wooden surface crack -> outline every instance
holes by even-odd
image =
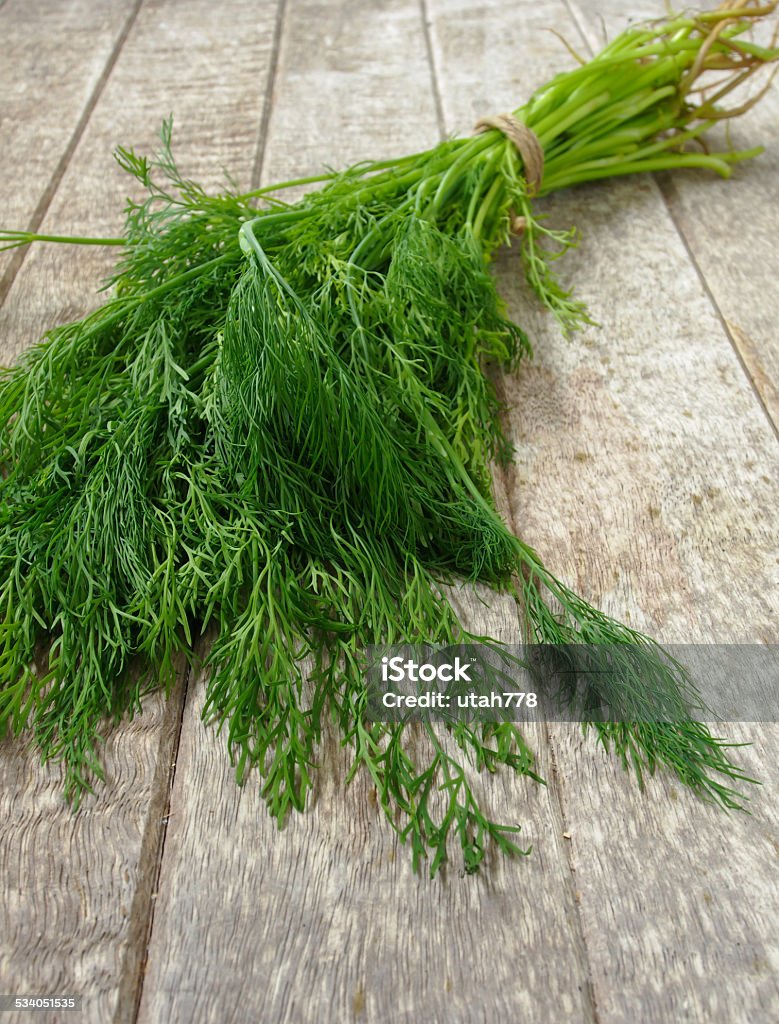
[[[569,921],[571,938],[576,951],[582,975],[583,1008],[587,1015],[583,1024],[601,1024],[592,976],[592,969],[580,903],[580,895],[576,888],[576,870],[573,862],[572,847],[572,837],[569,832],[562,797],[562,782],[558,771],[556,750],[549,731],[548,724],[544,723],[544,734],[548,750],[550,770],[547,782],[550,797],[549,804],[553,822],[552,832],[557,849],[563,883],[567,894],[566,911]]]
[[[284,25],[287,0],[278,0],[273,33],[272,49],[266,81],[266,86],[262,105],[257,144],[250,180],[250,187],[253,191],[258,188],[262,182],[270,120],[273,108],[273,99],[277,80],[281,49],[283,44]]]
[[[654,174],[654,178],[677,233],[698,276],[700,283],[720,322],[723,332],[727,337],[743,374],[758,404],[762,410],[776,437],[779,442],[779,423],[769,406],[765,396],[769,388],[774,392],[778,384],[774,381],[766,381],[767,386],[761,387],[746,360],[742,340],[726,316],[721,304],[715,295],[681,223],[679,213],[679,198],[672,178],[667,174]]]
[[[431,87],[435,108],[439,139],[443,140],[446,136],[446,127],[441,86],[431,30],[432,22],[429,11],[427,0],[419,0],[421,20],[430,75]]]
[[[161,754],[158,760],[155,790],[158,794],[157,802],[159,806],[158,829],[148,828],[143,840],[149,848],[149,856],[140,858],[140,866],[147,862],[145,884],[138,883],[131,912],[136,933],[142,945],[134,956],[134,943],[128,943],[128,951],[134,963],[125,965],[120,982],[120,990],[114,1024],[136,1024],[142,997],[159,888],[159,882],[170,820],[171,800],[175,779],[186,701],[193,672],[192,666],[188,664],[181,683],[170,696],[168,710],[172,724],[169,743],[161,742]]]

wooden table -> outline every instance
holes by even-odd
[[[747,816],[706,806],[664,776],[651,781],[646,794],[575,725],[538,725],[529,731],[546,788],[504,775],[485,782],[485,796],[499,812],[520,823],[533,855],[465,877],[454,868],[434,881],[415,876],[363,780],[342,789],[343,755],[331,741],[323,751],[313,808],[277,833],[252,783],[236,788],[222,738],[200,724],[203,679],[183,676],[170,702],[152,696],[142,716],[112,732],[105,749],[108,782],[72,816],[62,800],[60,772],[8,740],[0,750],[1,862],[0,992],[81,995],[83,1012],[35,1019],[144,1022],[635,1022],[765,1022],[779,1020],[775,789],[779,733],[775,724],[728,725],[727,736],[753,744],[736,753],[741,764],[764,781]],[[561,269],[600,323],[566,344],[520,282],[516,250],[499,259],[496,270],[511,311],[533,334],[537,358],[504,386],[518,459],[495,483],[504,514],[561,577],[606,610],[667,642],[777,642],[777,528],[779,524],[779,211],[779,93],[774,85],[760,106],[732,128],[734,145],[766,144],[766,153],[725,183],[704,172],[624,179],[558,195],[543,203],[555,225],[578,224],[583,240]],[[116,143],[151,150],[160,121],[173,111],[177,152],[187,173],[216,188],[226,167],[246,187],[364,158],[425,148],[447,133],[469,132],[479,116],[510,108],[572,59],[550,27],[587,55],[634,17],[660,15],[661,1],[524,0],[0,0],[0,224],[63,233],[116,234],[126,185],[109,156]],[[95,285],[111,269],[110,251],[41,246],[0,256],[0,354],[8,362],[46,328],[96,305]],[[510,639],[517,631],[511,607],[494,599],[487,608],[463,591],[457,598],[468,620]]]

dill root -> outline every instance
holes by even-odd
[[[751,42],[750,26],[773,15],[777,4],[730,4],[629,29],[589,62],[553,79],[518,110],[467,139],[448,140],[428,151],[306,180],[320,186],[292,205],[282,199],[289,181],[246,195],[210,195],[180,174],[171,154],[171,123],[163,125],[160,153],[151,160],[121,148],[116,159],[148,191],[144,201],[128,203],[123,239],[70,238],[0,231],[0,250],[39,241],[121,246],[110,301],[83,320],[53,329],[0,378],[0,731],[31,732],[43,756],[64,761],[66,795],[75,805],[101,774],[99,744],[104,722],[135,710],[147,689],[172,686],[178,655],[189,657],[198,634],[213,633],[204,716],[224,725],[239,780],[254,766],[271,813],[282,823],[290,808],[303,810],[325,716],[331,715],[353,752],[352,770],[368,772],[389,821],[433,875],[447,861],[449,838],[456,835],[466,871],[478,870],[491,843],[506,853],[522,853],[517,826],[491,820],[471,788],[467,766],[534,775],[532,755],[514,723],[456,724],[447,738],[425,723],[428,757],[422,760],[403,723],[375,723],[366,716],[365,647],[403,642],[451,645],[474,640],[442,593],[443,582],[475,580],[516,595],[528,639],[546,644],[608,644],[614,669],[599,682],[603,698],[631,709],[626,721],[585,722],[640,778],[660,765],[702,795],[734,808],[743,799],[732,785],[747,780],[718,740],[690,716],[699,699],[687,675],[654,642],[590,606],[558,580],[497,515],[491,493],[491,464],[511,457],[486,363],[512,370],[531,347],[522,328],[508,319],[488,269],[491,254],[517,230],[526,278],[566,334],[589,321],[587,311],[556,279],[552,265],[576,236],[549,229],[533,210],[536,195],[614,175],[698,165],[727,177],[735,163],[758,153],[687,148],[717,121],[743,112],[753,100],[726,107],[731,92],[779,57],[779,50]],[[647,720],[657,706],[668,710],[667,722]]]

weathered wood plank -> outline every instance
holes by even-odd
[[[166,705],[159,694],[148,699],[143,716],[112,734],[104,752],[108,782],[73,818],[62,801],[55,771],[40,771],[35,755],[22,754],[20,746],[4,745],[2,761],[3,841],[0,845],[4,883],[0,988],[5,992],[56,990],[84,996],[84,1021],[133,1020],[164,830],[170,764],[183,711],[180,698]],[[276,4],[234,0],[228,6],[196,1],[188,5],[186,22],[176,0],[155,0],[142,8],[53,200],[42,229],[60,233],[115,233],[120,226],[127,183],[111,164],[111,149],[119,142],[149,148],[162,119],[175,111],[183,168],[213,185],[222,181],[222,167],[229,167],[240,182],[248,184],[253,164],[271,54]],[[10,359],[51,324],[80,314],[99,301],[94,289],[112,265],[109,251],[50,247],[32,250],[0,311],[3,360]],[[20,167],[2,183],[3,194],[15,195],[25,169]],[[68,50],[67,32],[51,44]]]
[[[779,216],[776,199],[776,184],[779,179],[779,141],[776,134],[779,123],[779,93],[773,86],[759,106],[731,127],[731,144],[738,149],[764,143],[766,150],[756,161],[735,170],[733,180],[708,182],[703,174],[663,176],[660,183],[666,202],[687,243],[721,313],[734,346],[776,429],[779,430],[779,346],[776,325],[779,320],[779,295],[776,288],[765,288],[779,277]]]
[[[372,798],[372,787],[360,776],[344,794],[342,782],[349,760],[330,734],[320,754],[314,805],[304,817],[294,817],[280,834],[264,811],[254,780],[237,790],[224,751],[224,740],[199,722],[203,680],[188,695],[140,1020],[185,1019],[196,1021],[422,1020],[471,1021],[534,1019],[593,1020],[588,980],[556,794],[507,774],[485,783],[486,797],[497,815],[523,825],[522,841],[534,844],[533,856],[523,863],[494,863],[478,877],[460,877],[454,869],[434,882],[412,876],[407,849],[400,848]],[[288,5],[265,174],[271,180],[316,170],[320,161],[334,164],[429,145],[436,139],[436,118],[421,22],[416,6],[399,2],[328,6],[294,1]],[[508,636],[516,629],[512,605],[481,606],[466,592],[458,596],[462,613],[473,625]]]
[[[425,148],[435,141],[432,78],[423,47],[418,9],[412,4],[399,4],[396,0],[336,3],[294,0],[288,7],[280,50],[280,62],[270,131],[266,144],[263,180],[269,182],[321,172],[325,167],[400,155]]]
[[[681,232],[723,318],[732,341],[776,428],[779,430],[779,345],[775,326],[779,320],[779,290],[764,285],[779,278],[779,207],[776,201],[776,184],[779,179],[779,91],[774,84],[755,108],[729,125],[727,138],[724,129],[711,133],[721,147],[747,150],[761,144],[766,150],[756,159],[736,167],[731,180],[724,180],[704,171],[661,175],[658,181],[675,222]],[[611,37],[627,24],[625,7],[617,0],[595,6],[583,4],[577,13],[583,36],[591,50],[600,44],[604,27]],[[658,17],[663,4],[646,0],[636,14],[645,17]],[[746,87],[729,102],[736,104],[756,93],[760,83]],[[759,41],[769,44],[770,26],[760,26]]]
[[[490,782],[488,801],[491,811],[523,826],[522,842],[534,845],[531,858],[516,865],[497,860],[476,878],[453,871],[433,882],[411,875],[408,850],[397,845],[363,777],[342,790],[349,759],[329,734],[318,759],[316,799],[304,816],[294,816],[280,833],[263,808],[254,779],[239,790],[226,761],[223,738],[204,730],[197,711],[202,698],[202,682],[186,708],[156,913],[139,1021],[187,1019],[192,1021],[289,1020],[492,1020],[560,1011],[571,1019],[590,1020],[585,975],[575,954],[569,928],[575,910],[558,847],[565,842],[542,787],[504,775]]]
[[[3,106],[0,127],[0,181],[15,183],[13,189],[4,188],[0,223],[2,227],[35,230],[46,209],[137,12],[138,0],[111,0],[96,10],[92,0],[79,0],[65,5],[54,0],[30,4],[21,0],[13,0],[0,6],[0,35],[7,58],[0,62],[0,94]],[[22,251],[0,253],[0,302],[23,259]]]
[[[516,108],[550,77],[570,67],[572,58],[550,29],[560,30],[561,25],[573,26],[564,3],[549,2],[509,5],[503,0],[428,0],[433,61],[440,87],[445,133],[468,135],[480,118]]]

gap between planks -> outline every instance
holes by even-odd
[[[434,50],[431,30],[433,22],[429,12],[427,0],[419,0],[421,22],[427,57],[430,72],[431,88],[434,100],[437,126],[440,140],[445,140],[446,132],[441,85]]]
[[[260,121],[257,146],[250,179],[250,190],[259,189],[264,168],[269,130],[277,79],[286,13],[287,0],[279,0],[274,27],[270,63],[267,78]]]
[[[114,1024],[135,1024],[139,1013],[154,922],[159,883],[168,831],[171,803],[186,703],[194,667],[189,663],[185,671],[182,683],[176,695],[175,722],[170,749],[165,787],[160,794],[161,816],[153,862],[149,869],[147,884],[137,886],[130,917],[134,920],[140,947],[135,958],[137,967],[133,967],[132,962],[120,972],[119,990]],[[129,940],[126,960],[132,961],[134,943]],[[152,842],[150,828],[145,837],[147,844]],[[168,700],[175,699],[172,693]],[[132,1006],[132,1012],[126,1012]]]
[[[582,917],[580,902],[575,886],[575,872],[569,835],[569,831],[562,794],[563,783],[558,769],[556,751],[548,727],[548,723],[544,722],[542,733],[547,749],[549,761],[549,776],[547,783],[550,795],[549,808],[555,822],[552,834],[561,866],[567,867],[567,871],[562,871],[570,911],[569,918],[574,947],[581,965],[584,982],[583,994],[589,1017],[586,1024],[599,1024],[600,1020],[595,992],[591,962]]]

